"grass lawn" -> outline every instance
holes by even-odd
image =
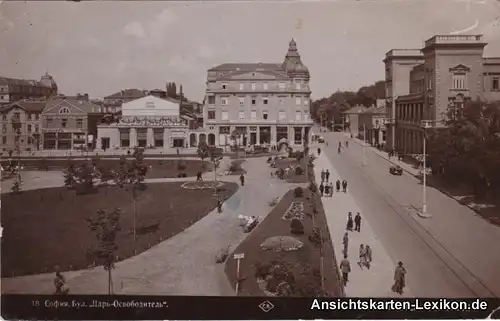
[[[150,168],[145,178],[173,178],[178,177],[179,173],[185,173],[189,177],[197,176],[196,175],[198,171],[205,171],[210,169],[211,165],[205,161],[204,169],[201,160],[185,160],[161,159],[157,160],[145,159],[144,161]],[[86,160],[77,160],[55,159],[49,159],[42,161],[39,159],[32,159],[28,160],[22,160],[21,163],[25,170],[39,170],[44,163],[48,166],[48,170],[65,170],[70,162],[77,164],[88,162],[92,162],[92,159]],[[96,163],[98,168],[106,166],[112,169],[117,169],[119,166],[119,159],[104,159],[100,158]],[[7,161],[2,161],[1,163],[4,168],[8,166],[9,162]],[[180,161],[186,167],[182,170],[179,166]]]
[[[288,271],[292,271],[296,288],[292,296],[316,296],[321,295],[320,258],[320,249],[307,238],[312,234],[313,224],[311,216],[306,214],[302,221],[304,228],[304,234],[297,236],[290,233],[290,221],[282,218],[293,201],[304,202],[304,213],[312,213],[312,209],[307,198],[310,194],[309,190],[304,190],[304,197],[295,198],[291,189],[271,211],[264,221],[235,249],[234,253],[244,253],[245,257],[240,261],[240,296],[261,296],[266,295],[257,283],[256,265],[266,265],[278,262],[284,262],[293,267]],[[342,296],[342,290],[340,286],[333,247],[329,235],[324,212],[320,198],[316,195],[315,200],[318,212],[315,217],[315,225],[321,228],[324,241],[323,249],[324,257],[323,263],[325,291],[327,296],[336,297]],[[280,252],[269,250],[262,250],[260,246],[266,239],[274,236],[292,236],[304,243],[302,248],[296,251]],[[236,281],[236,262],[231,255],[226,263],[225,270],[230,283],[235,287]]]
[[[193,190],[181,188],[182,183],[161,183],[147,184],[147,190],[139,192],[137,204],[137,216],[138,236],[135,244],[133,238],[133,204],[130,190],[122,189],[115,186],[100,187],[96,194],[74,196],[74,191],[64,188],[55,188],[25,191],[20,195],[3,194],[1,223],[4,229],[2,240],[2,277],[7,277],[53,271],[57,264],[64,270],[77,270],[91,266],[94,260],[87,256],[88,249],[97,243],[95,235],[89,229],[85,218],[96,216],[96,211],[100,209],[112,210],[117,207],[122,208],[121,229],[117,237],[118,250],[117,254],[120,260],[133,256],[168,238],[177,234],[202,218],[216,207],[216,200],[212,195],[213,189]],[[222,194],[229,198],[238,188],[237,184],[225,183],[220,189]]]

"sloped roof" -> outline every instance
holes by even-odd
[[[246,71],[244,72],[253,71],[265,71],[263,70],[271,71],[281,71],[282,67],[281,63],[226,63],[214,67],[208,70],[211,71]]]
[[[34,112],[34,113],[43,111],[47,103],[47,101],[41,101],[43,100],[38,101],[34,100],[24,100],[20,101],[14,102],[13,103],[6,105],[5,105],[0,108],[0,112],[4,112],[9,110],[14,107],[17,106],[23,109],[28,112]]]
[[[66,99],[53,99],[48,101],[45,110],[47,111],[52,108],[63,104],[63,102],[65,102],[69,104],[74,106],[76,108],[82,110],[82,111],[87,113],[91,113],[97,109],[98,108],[100,108],[100,106],[88,101],[83,100],[79,100],[68,98],[64,98]]]
[[[41,82],[34,80],[17,79],[13,78],[4,77],[0,77],[0,85],[15,86],[33,86],[44,87],[44,86]]]
[[[125,89],[105,97],[104,98],[104,99],[123,98],[141,98],[147,96],[147,91],[143,90],[135,89]]]
[[[375,107],[371,107],[363,111],[362,113],[367,114],[386,114],[386,107],[384,106],[377,106],[379,107],[373,106]]]
[[[363,106],[355,106],[343,112],[345,114],[358,114],[363,113],[366,109],[367,111],[367,107]]]

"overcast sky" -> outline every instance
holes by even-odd
[[[400,1],[340,0],[336,1],[277,1],[229,2],[193,1],[179,2],[145,1],[123,2],[24,2],[22,1],[0,3],[0,75],[14,78],[37,79],[47,71],[53,76],[64,94],[88,93],[92,97],[103,97],[125,88],[155,89],[164,88],[167,81],[181,82],[188,98],[202,101],[204,94],[207,68],[226,62],[283,62],[291,37],[295,38],[303,61],[310,69],[313,98],[327,96],[338,89],[354,89],[384,78],[384,69],[382,61],[386,52],[393,48],[420,48],[425,40],[436,34],[462,33],[467,34],[485,33],[485,39],[491,43],[486,49],[486,56],[500,56],[500,2],[493,0],[473,1],[430,0]]]

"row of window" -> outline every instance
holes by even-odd
[[[60,119],[60,124],[62,128],[67,128],[68,123],[68,119]],[[76,128],[83,128],[83,119],[76,119]],[[48,117],[46,119],[47,127],[52,127],[50,126],[54,124],[54,120],[52,118]]]
[[[309,104],[309,99],[300,97],[296,97],[295,102],[296,105],[301,105],[308,106]],[[225,106],[229,105],[229,98],[225,97],[221,97],[221,105]],[[258,105],[257,104],[258,96],[252,96],[250,101],[252,106]],[[214,105],[215,103],[215,96],[208,96],[208,104],[210,105]],[[244,106],[245,104],[245,97],[238,97],[240,106]],[[279,97],[278,101],[279,105],[285,105],[285,97]],[[262,104],[267,105],[269,104],[269,98],[267,97],[262,97]]]
[[[303,111],[296,111],[295,116],[295,120],[299,121],[304,120],[309,120],[309,112],[307,111],[301,112]],[[215,110],[209,110],[207,117],[210,120],[216,120],[216,114]],[[225,121],[229,120],[229,111],[221,111],[221,120]],[[278,120],[286,120],[286,111],[278,111]],[[238,120],[244,120],[246,119],[244,111],[239,111],[238,116]],[[250,118],[252,120],[256,120],[258,119],[257,115],[257,111],[251,111]],[[268,111],[262,111],[262,120],[268,120],[269,115]]]
[[[26,120],[31,121],[37,121],[41,118],[39,118],[40,114],[36,113],[26,113]],[[7,114],[2,114],[2,121],[8,121]],[[14,118],[20,119],[20,114],[19,112],[15,112],[13,116],[14,116]]]
[[[27,144],[32,145],[30,144],[35,144],[39,141],[38,140],[33,138],[34,137],[28,137],[27,140]],[[7,136],[2,136],[2,139],[1,140],[3,145],[6,145],[7,143]]]
[[[269,88],[268,83],[258,83],[260,84],[254,83],[249,84],[247,83],[240,83],[239,86],[239,90],[242,91],[247,90],[247,87],[253,91],[260,90],[269,90]],[[298,90],[304,89],[307,87],[301,86],[303,85],[299,82],[295,82],[294,84],[295,89]],[[280,90],[285,90],[286,88],[286,83],[281,81],[278,85],[278,86]],[[229,88],[229,84],[227,83],[222,83],[221,85],[221,89],[224,90],[228,90]],[[247,86],[250,85],[249,87]]]
[[[27,126],[27,132],[31,133],[32,132],[38,133],[39,131],[39,125],[35,125],[33,128],[33,125],[29,124]],[[2,133],[7,133],[7,131],[8,129],[6,124],[3,124],[2,127]],[[13,132],[14,131],[18,128],[20,129],[22,128],[22,124],[20,127],[16,127],[13,123],[12,128]],[[33,130],[34,127],[34,132]]]

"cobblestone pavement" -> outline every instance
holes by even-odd
[[[255,215],[264,218],[270,210],[268,203],[273,197],[282,197],[288,190],[296,185],[270,178],[266,157],[247,159],[243,166],[247,171],[245,186],[240,188],[232,197],[225,202],[223,214],[218,214],[213,211],[184,231],[138,255],[118,263],[113,273],[114,291],[118,294],[208,295],[233,295],[233,291],[227,280],[223,271],[223,264],[215,264],[216,254],[222,249],[228,247],[231,252],[247,237],[239,226],[238,214]],[[101,267],[92,269],[64,273],[72,293],[85,294],[107,294],[107,274]],[[2,279],[2,293],[53,293],[53,274],[40,274],[38,275]],[[225,181],[238,182],[238,176],[225,176],[218,179]],[[229,160],[224,160],[221,169],[225,168]],[[208,180],[211,173],[206,173]]]
[[[329,147],[323,147],[324,152],[339,175],[349,181],[350,191],[376,235],[393,261],[403,261],[408,269],[408,284],[413,295],[423,297],[485,297],[500,296],[500,256],[493,253],[500,253],[500,228],[485,221],[472,210],[460,204],[434,188],[427,188],[427,205],[431,218],[423,218],[418,215],[422,202],[422,186],[417,178],[408,173],[398,176],[389,175],[390,163],[371,151],[366,150],[366,165],[363,165],[363,147],[354,143],[343,149],[341,155],[337,154],[338,142],[349,140],[343,133],[321,133],[327,140]]]

